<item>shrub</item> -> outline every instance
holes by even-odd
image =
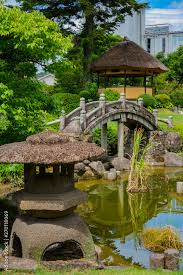
[[[156,103],[157,105],[156,99],[152,96],[148,94],[144,94],[138,97],[141,98],[142,98],[144,102],[144,107],[149,107],[156,108]]]
[[[86,100],[87,101],[97,101],[99,97],[98,92],[97,86],[96,83],[89,83],[86,85],[86,89],[82,91],[79,93],[80,97],[84,97]]]
[[[174,248],[178,250],[181,250],[182,246],[183,246],[180,238],[176,231],[171,228],[172,227],[157,228],[159,227],[155,228],[150,228],[144,229],[141,235],[141,238],[145,247],[146,248],[154,252],[163,252],[167,249],[170,248]]]
[[[66,113],[68,113],[75,109],[75,108],[79,107],[80,100],[80,96],[76,94],[62,93],[58,93],[51,96],[54,98],[56,106],[56,109],[55,113],[60,116],[62,108],[64,110],[65,110]]]
[[[183,107],[183,90],[177,90],[173,91],[170,95],[170,97],[174,106],[179,106]]]
[[[107,101],[115,101],[119,100],[120,96],[120,94],[118,92],[111,89],[106,89],[105,93],[105,97]]]
[[[22,186],[23,184],[23,165],[19,164],[0,164],[0,181],[3,183],[10,183],[14,185],[15,186]]]
[[[173,105],[171,101],[170,96],[166,94],[159,94],[155,96],[156,101],[157,103],[156,107],[159,108],[165,108],[169,109],[173,107]]]

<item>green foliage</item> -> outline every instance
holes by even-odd
[[[126,15],[132,15],[133,11],[137,11],[144,7],[144,4],[141,4],[134,0],[133,1],[129,0],[123,1],[119,0],[106,2],[105,0],[99,0],[95,1],[87,0],[70,0],[64,1],[62,6],[56,1],[52,1],[48,0],[44,1],[40,0],[36,1],[24,0],[17,0],[22,3],[22,8],[27,11],[30,11],[34,9],[39,10],[49,18],[51,18],[55,20],[63,31],[68,34],[69,33],[75,34],[75,41],[76,48],[82,48],[78,52],[82,55],[81,60],[82,66],[82,70],[85,80],[89,80],[89,63],[91,63],[94,53],[96,42],[100,37],[104,36],[105,38],[104,42],[102,46],[103,47],[108,39],[106,34],[111,32],[115,30],[119,23],[121,23]],[[79,26],[78,28],[78,22],[80,22]]]
[[[166,56],[162,54],[158,54],[158,56],[157,56],[169,69],[169,70],[166,74],[166,80],[171,81],[176,81],[179,83],[183,83],[183,46],[180,46],[175,52],[171,53]]]
[[[105,93],[105,97],[107,101],[115,101],[119,100],[120,96],[120,94],[118,92],[114,91],[111,89],[106,89]]]
[[[79,107],[80,100],[80,96],[75,94],[63,93],[56,93],[58,94],[54,94],[52,97],[54,101],[56,106],[55,110],[55,114],[60,115],[62,109],[65,110],[66,113],[68,113],[72,111],[76,108]]]
[[[43,64],[54,61],[58,58],[62,59],[62,63],[65,63],[64,55],[71,46],[71,41],[69,37],[65,38],[60,32],[60,30],[56,23],[53,22],[37,12],[27,13],[23,12],[18,8],[8,9],[0,5],[0,19],[1,23],[0,28],[0,109],[0,144],[23,140],[27,136],[43,129],[45,125],[47,112],[54,112],[55,106],[54,100],[44,90],[45,86],[36,79],[37,65]]]
[[[117,147],[118,141],[117,132],[115,127],[112,126],[114,125],[108,125],[107,134],[108,153],[108,154],[115,155],[117,152]],[[101,131],[99,128],[95,130],[93,134],[93,140],[97,145],[101,146]]]
[[[183,107],[183,89],[180,90],[178,89],[173,91],[172,92],[170,95],[172,102],[174,106],[179,106]]]
[[[5,184],[6,183],[10,183],[14,185],[15,186],[22,186],[23,184],[23,165],[19,164],[0,164],[0,182]]]
[[[155,98],[152,96],[148,94],[144,94],[140,96],[139,97],[139,98],[143,98],[144,106],[145,107],[150,107],[155,108],[157,103]]]
[[[134,134],[133,146],[133,150],[131,160],[130,171],[128,179],[128,189],[126,189],[130,192],[137,192],[147,190],[147,186],[146,181],[147,175],[145,159],[145,156],[148,150],[151,148],[152,144],[152,138],[149,142],[144,148],[143,144],[144,138],[144,130],[141,128],[137,129],[135,129]],[[143,149],[142,148],[143,145]]]
[[[156,102],[157,102],[156,107],[159,108],[165,108],[169,109],[173,107],[173,105],[171,101],[170,96],[166,94],[159,94],[155,96]]]
[[[97,101],[99,97],[98,95],[98,91],[97,86],[95,83],[87,83],[86,88],[86,90],[84,90],[79,93],[80,97],[84,97],[86,100],[87,101]]]

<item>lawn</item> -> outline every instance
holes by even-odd
[[[180,133],[180,134],[183,139],[183,115],[181,114],[177,114],[169,110],[165,109],[159,109],[158,112],[158,117],[164,119],[169,117],[167,116],[172,116],[173,118],[173,128],[169,129],[166,125],[166,124],[160,122],[159,125],[162,130],[164,130],[172,132],[176,132]]]
[[[7,274],[16,275],[24,275],[22,274],[30,275],[34,275],[32,274],[39,275],[61,275],[59,274],[66,275],[116,275],[120,274],[129,275],[164,275],[168,273],[165,271],[156,270],[156,271],[142,269],[130,268],[131,269],[119,270],[115,269],[101,270],[91,270],[75,271],[77,270],[70,271],[66,272],[68,271],[49,271],[45,269],[40,269],[35,272],[17,271],[10,271],[0,273],[3,275]],[[171,272],[171,275],[183,275],[183,271],[178,271],[176,272]]]

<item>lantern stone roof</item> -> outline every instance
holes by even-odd
[[[49,131],[44,131],[44,132],[34,135],[27,137],[26,141],[7,144],[0,146],[0,163],[21,163],[44,164],[59,164],[64,163],[66,164],[79,162],[87,159],[91,160],[96,159],[104,155],[105,153],[104,149],[100,148],[95,144],[82,141],[70,135],[61,133],[57,133]]]
[[[94,62],[91,66],[91,70],[92,72],[110,76],[145,76],[156,75],[168,71],[168,68],[162,63],[134,42],[129,40],[126,37],[125,40],[109,49],[106,53]]]

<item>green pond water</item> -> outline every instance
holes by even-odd
[[[127,178],[126,173],[121,180],[115,182],[95,181],[87,181],[78,183],[77,187],[88,192],[88,202],[77,209],[88,225],[92,234],[95,243],[101,247],[102,251],[102,258],[109,264],[119,264],[130,263],[137,264],[144,267],[149,267],[149,256],[152,253],[144,248],[140,240],[139,235],[143,228],[154,227],[173,226],[179,233],[183,241],[183,195],[176,194],[176,181],[183,181],[183,169],[156,169],[149,170],[148,183],[150,187],[150,191],[146,193],[142,193],[130,194],[126,192]],[[183,270],[183,261],[180,261],[180,269]],[[183,251],[180,256],[183,258]]]

